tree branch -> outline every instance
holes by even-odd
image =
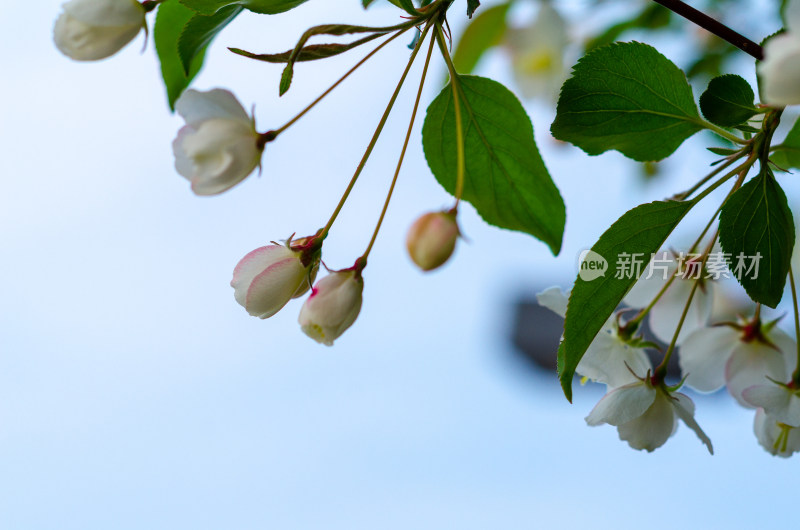
[[[679,0],[652,0],[712,33],[747,53],[758,60],[763,60],[763,50],[761,46],[721,23],[700,11]]]

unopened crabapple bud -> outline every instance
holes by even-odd
[[[313,287],[312,293],[302,307],[298,320],[304,333],[316,341],[329,346],[351,326],[359,314],[362,304],[363,280],[359,271],[351,269],[332,272]]]
[[[265,143],[255,129],[254,121],[231,92],[221,89],[215,89],[205,92],[190,89],[183,93],[176,103],[176,111],[186,120],[186,126],[181,129],[173,143],[176,171],[191,182],[192,191],[198,195],[212,195],[222,193],[243,180],[259,166]]]
[[[437,268],[444,264],[451,256],[460,233],[456,219],[456,211],[431,212],[423,215],[414,222],[408,232],[406,243],[409,254],[414,263],[426,272]]]
[[[93,61],[103,59],[116,53],[136,37],[140,30],[145,27],[145,8],[136,0],[72,0],[63,4],[63,12],[56,21],[54,28],[54,41],[58,49],[67,56],[77,61]]]
[[[246,309],[250,315],[265,319],[274,315],[292,299],[303,295],[314,281],[319,265],[319,251],[313,239],[308,244],[299,245],[290,241],[285,245],[274,244],[259,248],[247,254],[237,265],[234,271],[231,285],[235,290],[235,300]]]

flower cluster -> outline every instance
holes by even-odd
[[[796,385],[797,349],[795,341],[776,326],[777,321],[763,322],[757,310],[755,316],[735,322],[711,322],[711,300],[716,286],[702,275],[688,274],[673,268],[667,278],[656,275],[642,276],[623,301],[633,309],[642,308],[634,317],[624,322],[622,314],[630,314],[628,309],[611,316],[590,345],[575,371],[584,378],[606,384],[609,390],[585,420],[590,425],[609,424],[617,427],[620,438],[636,449],[651,451],[661,446],[675,431],[677,419],[682,420],[712,452],[711,442],[694,419],[694,405],[689,397],[676,391],[683,385],[701,393],[717,391],[724,386],[735,400],[745,408],[756,409],[754,430],[758,441],[771,454],[787,457],[800,450],[800,392]],[[640,322],[648,314],[650,328],[656,338],[670,345],[662,369],[653,369],[645,352],[646,348],[659,348],[656,344],[645,341],[640,334]],[[556,287],[538,294],[539,304],[565,317],[568,297]],[[676,347],[683,379],[671,388],[664,381],[666,362]]]

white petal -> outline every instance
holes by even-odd
[[[773,455],[785,458],[792,456],[793,453],[800,451],[800,429],[779,425],[775,419],[767,415],[763,409],[758,409],[755,416],[754,425],[754,431],[760,445],[768,452]]]
[[[764,60],[757,64],[761,80],[761,90],[764,103],[777,106],[791,105],[800,103],[800,39],[794,34],[789,33],[776,36],[768,40],[764,47]]]
[[[213,195],[223,192],[242,181],[258,166],[261,156],[257,143],[257,136],[249,124],[239,121],[215,118],[200,123],[196,130],[184,127],[173,145],[173,149],[176,153],[176,167],[179,171],[186,166],[185,159],[190,159],[191,165],[188,177],[192,184],[193,191],[199,195]]]
[[[734,348],[726,366],[726,379],[728,390],[733,397],[743,406],[749,408],[753,408],[742,396],[743,391],[749,387],[768,383],[768,377],[781,382],[786,379],[785,365],[782,355],[772,348],[756,341],[746,343],[741,341]]]
[[[604,423],[612,425],[618,425],[626,423],[642,415],[651,405],[656,397],[656,389],[643,382],[638,382],[615,389],[604,396],[585,419],[588,425],[594,426]]]
[[[145,19],[145,11],[141,4],[134,0],[71,0],[63,5],[64,12],[77,20],[92,26],[118,27],[123,26],[135,26],[142,27]]]
[[[665,277],[663,271],[656,269],[651,276],[649,273],[649,267],[644,270],[640,278],[626,295],[623,300],[625,304],[634,308],[642,308],[647,307],[664,286],[675,271],[676,267],[671,261],[667,268]]]
[[[245,255],[238,263],[234,270],[231,285],[235,290],[235,297],[238,303],[245,307],[247,292],[254,278],[263,272],[270,266],[283,260],[293,258],[296,254],[284,245],[270,245],[258,248]]]
[[[770,341],[780,350],[785,362],[787,375],[791,374],[796,370],[798,354],[795,340],[788,335],[782,330],[776,326],[774,327],[767,333],[766,338]]]
[[[694,431],[703,444],[707,447],[709,452],[713,455],[713,447],[710,438],[704,432],[694,418],[695,409],[694,404],[690,398],[684,394],[680,393],[675,393],[671,402],[674,407],[675,411],[678,416],[690,429]]]
[[[748,388],[743,391],[743,399],[755,407],[763,408],[769,416],[782,423],[795,427],[800,427],[800,398],[795,392],[775,384],[766,384],[762,385],[756,385]]]
[[[186,121],[187,125],[197,126],[204,121],[212,119],[225,119],[243,122],[250,126],[251,122],[250,118],[245,110],[236,98],[230,91],[222,89],[215,89],[205,92],[189,89],[184,92],[176,102],[176,110]]]
[[[633,348],[622,342],[614,331],[603,329],[594,339],[576,368],[577,373],[592,380],[607,384],[610,388],[614,388],[636,382],[638,377],[644,377],[652,367],[648,358],[643,349]]]
[[[659,390],[648,409],[640,416],[631,421],[618,426],[618,432],[620,439],[627,441],[632,448],[639,450],[646,450],[650,452],[663,445],[675,431],[675,409],[670,403],[670,399]]]
[[[65,12],[56,21],[53,32],[54,41],[58,49],[65,55],[75,60],[82,61],[94,61],[106,58],[116,53],[137,36],[143,26],[143,16],[142,23],[124,26],[97,26],[84,23]]]
[[[650,313],[649,325],[654,334],[665,343],[670,343],[676,330],[695,280],[676,278],[658,302],[653,308]],[[681,344],[690,333],[707,325],[711,314],[713,294],[711,291],[714,287],[712,282],[705,282],[705,289],[697,288],[678,337],[677,344]]]
[[[559,287],[553,286],[536,295],[539,305],[551,310],[563,318],[565,318],[567,309],[568,297]]]
[[[247,292],[245,307],[249,314],[264,319],[271,317],[286,305],[303,281],[307,281],[307,272],[297,257],[291,257],[280,261],[271,265],[253,279]]]
[[[739,341],[739,331],[727,326],[717,326],[719,327],[699,328],[686,337],[679,349],[679,362],[682,373],[686,378],[686,384],[692,388],[701,392],[713,392],[725,385],[725,367],[732,351]]]

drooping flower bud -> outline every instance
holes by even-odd
[[[416,220],[409,230],[406,241],[409,254],[414,263],[423,270],[428,271],[438,268],[448,260],[454,251],[456,241],[460,234],[456,219],[456,211],[443,211],[441,212],[432,212],[425,214]]]
[[[292,299],[303,295],[314,281],[319,265],[320,256],[319,245],[314,239],[310,238],[299,244],[290,240],[286,245],[273,244],[254,250],[241,259],[235,268],[231,285],[235,290],[235,300],[246,309],[250,315],[265,319],[274,315]]]
[[[298,320],[304,333],[316,341],[329,346],[351,326],[356,319],[360,311],[362,303],[363,279],[359,271],[355,268],[332,272],[314,286],[312,293],[303,305]]]
[[[71,0],[63,5],[63,12],[56,21],[54,29],[54,42],[61,52],[72,59],[82,61],[93,61],[103,59],[116,53],[136,37],[140,30],[145,27],[145,8],[136,0]]]
[[[231,92],[221,89],[215,89],[205,92],[188,90],[176,101],[176,110],[186,121],[187,125],[181,129],[173,143],[176,171],[191,182],[192,189],[196,195],[212,195],[222,193],[243,180],[259,166],[264,144],[256,130],[253,120]]]

